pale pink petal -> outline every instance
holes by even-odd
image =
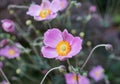
[[[28,15],[35,16],[39,16],[40,10],[41,10],[41,6],[40,5],[32,4],[29,8],[29,10],[27,12]]]
[[[60,0],[60,11],[63,11],[68,5],[68,0]]]
[[[77,81],[72,77],[75,75],[77,75],[72,73],[67,73],[66,75],[65,73],[66,84],[77,84]]]
[[[79,80],[79,84],[90,84],[90,80],[86,77],[84,76],[80,76]]]
[[[49,29],[46,33],[45,31],[44,38],[44,44],[47,46],[54,48],[56,48],[56,46],[59,42],[63,40],[61,31],[57,29],[53,28],[54,29]]]
[[[68,52],[68,57],[70,57],[74,56],[78,54],[82,48],[82,39],[79,37],[75,37],[72,42],[71,46],[71,50],[69,54]]]
[[[65,56],[57,56],[56,59],[57,60],[63,61],[67,59],[69,57]]]
[[[58,13],[53,13],[49,15],[46,19],[50,20],[56,18],[57,14]]]
[[[51,2],[51,6],[50,7],[53,12],[58,12],[60,8],[60,0],[54,0]]]
[[[54,58],[58,56],[57,52],[56,52],[55,48],[46,47],[42,47],[41,51],[44,57],[47,58]]]
[[[70,33],[67,33],[69,32],[65,29],[62,34],[63,37],[63,41],[64,40],[70,43],[71,44],[74,38]]]
[[[49,8],[51,4],[49,0],[42,0],[41,7],[44,9],[48,9]]]
[[[46,20],[46,18],[42,18],[39,16],[34,16],[34,19],[37,21],[41,21]]]

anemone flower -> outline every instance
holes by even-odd
[[[0,49],[0,56],[3,56],[10,59],[15,58],[20,56],[20,52],[19,48],[18,48],[14,45],[10,46],[8,45]]]
[[[57,16],[57,12],[60,10],[57,8],[57,4],[53,3],[55,4],[50,4],[52,3],[48,0],[42,0],[42,1],[41,5],[33,4],[30,6],[28,11],[27,12],[28,15],[33,16],[35,20],[40,21],[45,20],[49,20],[53,19]]]
[[[65,76],[66,84],[90,84],[90,82],[88,78],[84,76],[82,76],[78,74],[77,75],[74,73],[69,73],[65,74]]]
[[[52,3],[53,4],[56,4],[58,9],[60,10],[58,11],[62,11],[66,9],[68,5],[68,0],[53,0]],[[55,5],[53,5],[53,6],[54,6]]]
[[[93,68],[89,73],[90,77],[94,79],[96,82],[103,79],[105,77],[104,73],[104,69],[99,65],[95,67],[93,67]]]
[[[44,38],[44,42],[45,46],[44,47],[43,46],[41,50],[44,57],[47,58],[55,58],[60,60],[64,60],[68,58],[72,58],[74,56],[79,53],[82,48],[82,39],[79,37],[74,37],[69,33],[68,32],[66,29],[62,32],[58,29],[54,28],[53,29],[49,29],[46,33],[45,31]]]

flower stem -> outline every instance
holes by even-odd
[[[107,44],[100,44],[96,46],[91,50],[91,51],[86,60],[83,64],[81,68],[81,72],[85,66],[90,58],[92,54],[95,50],[96,48],[104,46],[102,47],[105,47],[109,45]]]
[[[110,84],[110,83],[107,76],[105,76],[104,81],[105,79],[105,84]]]
[[[67,59],[67,62],[70,67],[71,65],[69,59]]]
[[[10,5],[9,4],[8,9],[13,8],[25,9],[26,9],[30,8],[27,6],[15,5]]]
[[[43,84],[44,81],[47,76],[51,71],[56,70],[61,68],[61,66],[57,66],[59,67],[55,67],[49,70],[45,75],[40,83],[41,84]]]
[[[9,84],[10,84],[10,83],[7,77],[1,68],[0,67],[0,71],[4,78],[8,83]]]
[[[69,68],[70,73],[72,71],[76,72],[75,68],[72,66],[69,60],[68,58],[67,61]]]

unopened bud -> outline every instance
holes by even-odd
[[[105,49],[109,51],[112,51],[113,49],[112,45],[110,44],[106,44]]]
[[[26,23],[26,25],[31,25],[32,23],[32,21],[31,20],[27,20]]]
[[[12,36],[11,39],[14,40],[17,38],[14,36]]]
[[[85,72],[84,71],[83,76],[87,76],[87,73]]]
[[[59,68],[60,73],[61,72],[65,72],[66,70],[65,66],[63,65],[62,64]]]
[[[91,46],[93,44],[89,41],[87,41],[87,46]]]
[[[14,14],[14,10],[9,10],[10,15],[11,14]]]
[[[5,57],[1,56],[0,59],[1,61],[5,60]]]
[[[82,6],[83,5],[79,2],[74,4],[76,5],[75,6],[78,8]]]
[[[21,69],[18,68],[16,71],[17,74],[20,74],[21,73]]]
[[[21,60],[21,58],[19,57],[16,58],[17,60]]]
[[[81,36],[82,38],[86,35],[85,34],[84,32],[80,32],[79,36],[80,34],[80,38]]]
[[[72,34],[75,34],[76,32],[75,28],[74,30],[73,28],[71,31]]]
[[[0,47],[2,47],[8,44],[8,39],[4,39],[0,41]]]

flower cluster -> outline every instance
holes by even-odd
[[[29,7],[29,10],[27,12],[28,15],[33,16],[35,20],[39,21],[46,20],[54,19],[57,15],[57,12],[60,11],[64,10],[67,6],[68,5],[68,1],[66,0],[54,0],[51,2],[48,0],[42,0],[42,1],[41,5],[33,4]]]
[[[0,63],[0,67],[2,74],[3,63],[5,63],[1,59],[5,57],[6,58],[11,59],[19,57],[21,53],[25,53],[23,54],[28,55],[30,60],[31,60],[30,64],[31,66],[33,62],[33,64],[32,68],[39,69],[43,70],[41,72],[41,73],[46,75],[43,78],[43,79],[40,84],[43,84],[43,82],[48,74],[49,73],[54,70],[58,70],[57,69],[65,74],[65,78],[66,84],[89,84],[91,83],[89,78],[92,78],[95,82],[95,83],[105,78],[104,70],[102,66],[99,65],[91,69],[90,72],[84,74],[83,69],[87,63],[91,55],[95,49],[101,46],[103,46],[107,49],[105,50],[112,50],[112,46],[108,44],[107,45],[105,44],[100,45],[94,48],[93,49],[85,62],[81,68],[79,66],[80,61],[77,66],[77,62],[79,61],[76,57],[76,67],[72,66],[72,64],[68,59],[73,57],[77,55],[81,51],[82,47],[83,41],[79,36],[73,36],[73,35],[69,33],[67,29],[65,29],[62,31],[57,28],[53,28],[49,29],[44,33],[44,37],[43,42],[41,41],[42,33],[37,30],[33,24],[32,26],[32,22],[31,20],[27,20],[26,23],[26,27],[30,28],[28,30],[28,31],[21,28],[22,29],[17,29],[23,24],[19,25],[10,19],[4,19],[2,20],[1,21],[3,30],[5,31],[5,36],[7,32],[8,33],[11,33],[3,39],[0,41],[0,57],[1,55]],[[28,10],[26,14],[31,16],[35,18],[34,19],[38,21],[51,20],[57,17],[58,13],[66,9],[68,5],[68,0],[41,0],[41,4],[40,5],[36,4],[31,4]],[[53,58],[57,60],[63,61],[67,59],[68,66],[67,70],[66,67],[64,65],[58,66],[60,67],[55,67],[49,70],[47,70],[49,67],[49,63],[47,67],[42,66],[45,64],[47,64],[47,62],[44,62],[44,59],[41,59],[40,55],[37,49],[38,47],[39,45],[41,48],[41,52],[43,56],[44,57],[49,59],[53,59]],[[25,39],[28,44],[29,48],[28,46],[28,50],[22,46],[17,43],[13,42],[11,38],[10,37],[14,34],[11,34],[12,33],[16,34],[15,31],[16,29],[18,33],[16,36],[16,37],[20,35],[22,39]],[[60,19],[67,16],[68,14],[68,16],[64,22],[67,21],[68,25],[72,23],[67,20],[72,20],[69,13],[71,13],[70,8],[71,10],[72,6],[76,6],[76,7],[81,4],[75,3],[78,1],[71,1],[71,3],[66,13]],[[24,63],[17,67],[16,72],[18,74],[23,71],[26,72],[28,66],[24,66],[25,68],[23,69],[21,69],[22,66],[23,68]],[[96,13],[96,6],[92,5],[89,9],[90,15]],[[3,80],[0,84],[10,84],[8,80]],[[85,33],[84,32],[80,32],[80,36],[83,37],[84,37]],[[84,42],[89,46],[91,46],[91,42],[89,40],[88,42]],[[77,33],[75,29],[75,32],[73,29],[72,33],[74,34]],[[36,34],[31,38],[28,37],[31,36],[35,33]],[[77,19],[82,21],[81,17],[77,17],[79,18]],[[41,47],[42,43],[44,43],[44,46]],[[90,16],[90,18],[88,17],[89,20],[87,22],[91,19],[91,15]],[[41,36],[40,36],[36,38],[39,34],[41,35]],[[4,34],[0,36],[2,37],[3,36],[4,38]],[[38,63],[41,66],[39,67],[38,67]],[[20,61],[21,64],[24,61]],[[16,6],[22,8],[23,6],[22,7],[18,6]],[[34,64],[37,64],[37,65],[34,66]],[[14,37],[13,37],[14,41],[15,40]],[[33,37],[34,38],[36,39],[33,40]],[[83,54],[84,56],[84,52],[83,50]],[[38,58],[36,57],[40,57],[40,59]],[[35,30],[32,32],[30,31]],[[59,20],[58,18],[57,21]],[[31,49],[29,49],[30,48],[31,46]],[[4,78],[4,73],[3,76]],[[25,76],[28,77],[30,76]]]

